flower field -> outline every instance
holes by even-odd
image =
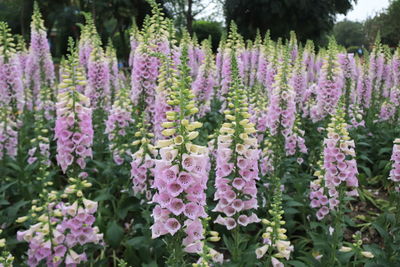
[[[141,29],[133,28],[129,31],[131,48],[127,68],[120,68],[112,42],[103,44],[90,15],[86,15],[79,40],[69,40],[68,52],[57,66],[51,55],[43,20],[37,5],[32,16],[30,39],[28,43],[12,33],[6,22],[0,22],[0,266],[199,266],[400,266],[400,130],[398,126],[400,111],[400,48],[393,50],[377,41],[372,49],[361,57],[349,54],[331,38],[326,48],[316,48],[311,41],[301,45],[292,31],[289,40],[271,40],[268,33],[253,40],[244,40],[233,23],[216,52],[212,51],[210,40],[199,41],[185,32],[178,37],[171,20],[166,18],[157,4],[152,4],[152,12]]]

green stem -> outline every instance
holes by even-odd
[[[234,246],[234,250],[232,252],[232,258],[233,262],[238,263],[240,260],[240,250],[239,246],[240,242],[240,237],[239,228],[238,226],[234,228],[233,234]]]
[[[339,201],[338,209],[335,215],[334,222],[334,227],[333,238],[331,256],[329,263],[330,262],[331,266],[334,266],[337,260],[336,255],[339,246],[340,238],[339,234],[343,233],[342,232],[342,218],[344,214],[343,213],[344,192],[345,188],[342,184],[339,190]]]

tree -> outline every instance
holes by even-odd
[[[378,32],[380,33],[382,43],[386,44],[394,48],[400,41],[400,0],[392,1],[387,9],[379,13],[375,16],[366,20],[364,25],[367,37],[369,44],[373,44]]]
[[[346,14],[356,0],[261,0],[225,0],[224,5],[224,10],[228,26],[230,21],[234,21],[238,26],[239,32],[246,38],[254,38],[258,28],[261,32],[265,32],[269,29],[272,38],[284,37],[288,38],[291,30],[295,31],[300,41],[304,41],[311,39],[318,41],[327,33],[332,29],[336,18],[336,14]]]
[[[110,38],[118,42],[120,56],[125,56],[129,54],[128,40],[126,30],[132,25],[133,19],[140,28],[146,15],[150,13],[151,9],[149,3],[145,0],[51,0],[39,0],[38,4],[48,30],[48,36],[53,36],[49,33],[54,32],[52,50],[53,55],[57,57],[65,53],[67,46],[67,40],[69,36],[79,38],[79,27],[76,25],[84,22],[82,12],[91,12],[103,43]],[[34,0],[2,0],[0,3],[0,21],[7,21],[11,27],[14,33],[22,34],[27,40],[29,37],[29,30]],[[155,2],[163,4],[164,0],[154,0]],[[165,12],[168,16],[170,12]]]
[[[213,51],[217,51],[218,46],[222,35],[222,27],[220,23],[216,22],[212,22],[200,20],[199,21],[195,21],[193,24],[193,31],[196,35],[199,41],[200,42],[211,37],[211,42]]]
[[[350,20],[345,20],[335,24],[333,31],[334,36],[338,43],[339,44],[347,48],[351,46],[358,46],[358,47],[366,45],[366,38],[364,30],[363,24],[359,22],[349,21]]]
[[[191,36],[193,32],[193,24],[195,17],[201,14],[207,7],[207,5],[212,1],[208,0],[164,0],[165,4],[164,5],[171,14],[174,19],[175,25],[178,29],[184,28],[188,31]]]

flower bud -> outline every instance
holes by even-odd
[[[22,216],[24,217],[19,217],[16,221],[17,223],[21,223],[25,222],[28,218],[28,216]]]
[[[367,251],[363,251],[362,250],[361,255],[367,258],[374,258],[374,256],[371,252]]]
[[[212,242],[216,242],[220,241],[221,238],[218,236],[211,236],[213,237],[209,237],[208,240]]]
[[[193,140],[198,137],[199,133],[198,131],[192,131],[194,132],[190,132],[188,135],[189,140]]]
[[[350,247],[343,246],[338,250],[341,252],[348,252],[352,251],[352,248]]]
[[[167,137],[170,136],[174,135],[176,133],[176,129],[174,128],[170,129],[166,129],[161,132],[162,134],[163,135]]]

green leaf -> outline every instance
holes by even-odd
[[[373,222],[372,225],[379,233],[384,239],[388,239],[389,237],[389,236],[386,230],[377,223]]]
[[[286,202],[286,206],[291,207],[300,207],[304,206],[304,204],[300,202],[293,200],[289,200],[291,201]]]
[[[113,222],[109,223],[106,233],[106,235],[107,243],[114,248],[117,248],[120,244],[122,240],[124,233],[124,232],[123,228],[119,225],[118,225],[116,221],[111,221]]]
[[[286,262],[292,266],[297,267],[307,267],[307,265],[302,262],[293,260],[291,261]]]
[[[29,203],[29,201],[25,201],[21,200],[11,206],[7,208],[8,214],[9,219],[14,220],[15,217],[17,216],[19,209],[28,203]]]
[[[143,263],[142,266],[145,267],[157,267],[158,266],[156,262],[154,261],[153,261],[149,263]]]
[[[6,205],[10,204],[7,200],[3,199],[0,200],[0,205]]]
[[[299,210],[294,208],[285,208],[285,214],[289,215],[290,214],[295,214],[299,213]]]
[[[372,172],[371,172],[370,168],[367,167],[363,165],[358,165],[358,167],[362,169],[367,176],[367,177],[371,177],[372,176]]]
[[[0,188],[0,193],[4,192],[4,191],[14,184],[18,182],[16,181],[12,182],[11,182],[4,185]]]
[[[392,151],[392,147],[384,147],[380,149],[378,153],[378,155],[385,154],[383,153],[388,153]]]
[[[94,201],[98,201],[96,202],[102,201],[109,200],[113,198],[115,198],[109,193],[109,189],[107,188],[103,188],[105,189],[99,190],[99,192],[98,196],[94,198]]]
[[[374,163],[368,156],[364,155],[360,155],[359,158],[369,162],[369,163],[373,164]]]
[[[143,236],[138,236],[136,237],[135,237],[126,241],[126,245],[132,247],[133,249],[137,249],[145,247],[146,243],[146,238]]]

